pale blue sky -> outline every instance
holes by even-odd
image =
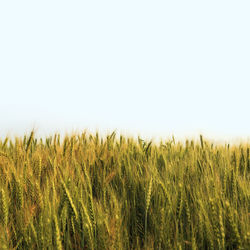
[[[35,127],[39,134],[49,134],[56,131],[60,132],[85,129],[104,132],[116,129],[122,133],[135,134],[152,137],[167,137],[173,134],[178,137],[198,135],[202,133],[212,138],[246,137],[250,135],[250,14],[250,1],[156,1],[120,1],[116,0],[112,1],[24,1],[0,1],[0,136],[24,133]]]

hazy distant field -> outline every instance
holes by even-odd
[[[157,144],[121,136],[116,138],[115,133],[101,139],[98,134],[93,135],[84,133],[61,139],[57,134],[45,140],[36,138],[32,131],[31,135],[13,140],[3,139],[0,144],[0,249],[249,249],[250,245],[250,145],[215,145],[200,138],[200,142],[188,141],[183,144],[171,140]]]

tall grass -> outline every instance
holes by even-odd
[[[66,137],[60,142],[60,135],[55,135],[44,140],[35,138],[33,131],[29,136],[12,140],[8,138],[0,141],[0,246],[4,249],[250,249],[250,202],[250,164],[249,145],[214,145],[201,137],[200,142],[188,141],[184,144],[170,140],[158,144],[121,136],[117,138],[114,132],[105,138],[85,133]]]

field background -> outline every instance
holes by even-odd
[[[0,142],[0,249],[168,249],[249,249],[250,241],[249,201],[250,195],[250,145],[215,145],[201,137],[199,141],[188,140],[184,143],[177,142],[174,138],[157,144],[147,141],[110,134],[104,138],[96,134],[83,133],[61,138],[59,134],[43,139],[36,138],[33,132],[29,135],[11,140],[6,138]]]
[[[0,235],[0,249],[163,249],[250,249],[249,203],[250,193],[249,171],[250,167],[250,97],[250,35],[249,31],[250,15],[250,0],[214,0],[204,1],[196,0],[158,1],[142,0],[99,0],[89,1],[45,0],[41,1],[23,0],[19,1],[0,1]]]

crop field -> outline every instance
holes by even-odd
[[[5,138],[0,141],[0,249],[197,249],[250,249],[250,145],[217,145],[200,137],[199,141],[187,140],[184,144],[173,139],[156,144],[149,141],[110,134],[104,138],[97,134],[82,133],[61,138],[59,133],[45,139],[37,138],[32,131],[28,136],[13,139]]]

